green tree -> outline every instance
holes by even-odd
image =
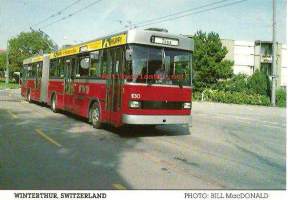
[[[218,80],[224,80],[232,77],[233,73],[232,67],[233,65],[233,61],[223,60],[228,51],[227,51],[226,47],[223,47],[219,36],[217,33],[211,32],[207,34],[203,32],[199,31],[192,37],[194,39],[195,49],[193,53],[193,80],[194,90],[199,91],[212,87],[220,81]]]
[[[247,84],[248,76],[244,74],[240,74],[236,75],[232,75],[234,76],[230,79],[225,80],[218,83],[213,89],[218,90],[232,92],[246,92],[248,91]]]
[[[271,93],[270,86],[270,82],[269,78],[266,73],[262,72],[263,71],[256,70],[254,74],[250,77],[249,77],[247,85],[248,85],[248,89],[249,89],[251,93],[254,93],[267,96],[270,96],[270,91]]]
[[[2,73],[4,70],[5,72],[6,62],[6,53],[4,52],[2,53],[0,53],[0,78]]]
[[[16,71],[20,71],[24,59],[25,59],[34,55],[39,54],[40,51],[43,51],[43,53],[47,53],[51,51],[52,49],[56,48],[56,46],[49,37],[48,35],[41,31],[36,31],[32,29],[31,30],[30,32],[22,32],[14,38],[13,38],[8,41],[9,49],[9,60],[10,66],[9,64],[10,73],[12,73]]]
[[[286,107],[286,90],[284,88],[280,88],[276,90],[276,105],[280,107]]]

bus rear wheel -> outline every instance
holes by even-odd
[[[100,118],[101,114],[100,109],[98,103],[94,102],[89,111],[89,120],[92,124],[93,127],[97,129],[100,129],[102,127],[102,123],[100,122]]]
[[[54,94],[51,99],[51,110],[55,113],[59,112],[58,111],[56,107],[56,95]]]

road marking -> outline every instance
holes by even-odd
[[[16,114],[15,114],[9,110],[7,111],[13,118],[17,119],[15,118],[18,118]]]
[[[113,184],[112,183],[113,188],[117,189],[118,190],[127,190],[127,188],[121,184],[117,183]]]
[[[51,138],[47,135],[40,129],[35,129],[36,133],[43,137],[43,138],[47,140],[51,143],[57,146],[57,147],[61,147],[63,146],[56,141]]]

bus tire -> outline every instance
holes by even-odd
[[[92,106],[90,107],[89,112],[89,120],[92,124],[93,128],[100,129],[102,127],[102,123],[100,122],[100,118],[101,114],[99,106],[97,102],[94,102]]]
[[[54,93],[51,99],[51,110],[55,113],[59,112],[58,111],[58,108],[57,110],[56,106],[57,103],[56,96]]]

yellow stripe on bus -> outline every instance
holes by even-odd
[[[49,54],[49,58],[51,59],[78,54],[81,52],[81,49],[85,49],[85,51],[91,51],[105,48],[117,46],[122,45],[127,43],[127,34],[123,33],[123,34],[118,35],[107,38],[106,39],[93,41],[81,44],[82,45],[77,45],[63,49],[53,52]],[[43,56],[38,56],[30,58],[24,60],[22,64],[27,64],[36,62],[43,61]]]
[[[38,62],[43,61],[43,56],[37,56],[29,58],[28,58],[23,61],[23,64],[28,64]]]
[[[104,39],[102,48],[105,48],[112,47],[124,44],[126,44],[126,40],[127,36],[126,34],[122,34],[120,35],[114,36],[110,38]]]

